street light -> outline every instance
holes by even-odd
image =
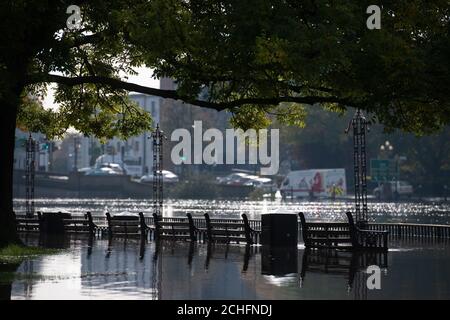
[[[380,153],[381,153],[380,157],[389,160],[390,156],[394,149],[394,146],[387,140],[382,144],[380,146]],[[399,163],[398,156],[394,157],[395,165],[396,175],[394,179],[395,189],[395,194],[397,197],[398,193],[398,187]]]
[[[388,141],[384,141],[386,142],[380,146],[380,151],[392,151],[394,150],[394,146],[387,140]]]
[[[78,172],[78,149],[80,148],[80,144],[79,139],[78,137],[74,137],[73,140],[73,145],[74,155],[75,153],[74,159],[73,168],[75,172]]]

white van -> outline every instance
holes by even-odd
[[[301,197],[310,197],[337,198],[347,195],[346,177],[344,168],[339,168],[337,169],[316,169],[292,171],[286,176],[281,185],[280,190],[282,197],[292,197],[296,198]]]

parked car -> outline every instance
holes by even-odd
[[[100,168],[95,168],[85,173],[86,176],[106,176],[121,175],[121,174],[111,168],[106,167],[102,167]]]
[[[218,177],[216,178],[218,183],[221,184],[239,186],[245,185],[248,181],[256,180],[260,178],[259,176],[253,175],[252,175],[245,173],[237,172],[239,173],[233,173],[227,176],[223,177]]]
[[[219,184],[232,184],[240,182],[238,181],[243,181],[247,174],[243,173],[233,173],[223,177],[217,177],[217,180]]]
[[[125,174],[125,171],[119,164],[115,163],[103,163],[99,165],[98,168],[108,168],[112,170],[118,174]]]
[[[163,182],[173,183],[178,182],[179,182],[179,179],[177,175],[170,171],[166,170],[162,170],[162,174]],[[154,178],[153,174],[149,174],[141,177],[139,181],[143,183],[146,183],[153,182]]]
[[[84,175],[89,172],[93,170],[93,168],[91,167],[86,167],[78,169],[78,173],[82,175]]]
[[[405,181],[392,181],[388,182],[385,182],[390,185],[391,190],[392,194],[396,197],[406,196],[408,197],[412,195],[414,191],[412,185]],[[380,198],[382,190],[382,186],[381,186],[374,188],[373,193],[375,197]]]
[[[255,179],[251,179],[244,183],[245,186],[252,186],[256,188],[264,190],[266,192],[274,192],[278,190],[277,186],[273,181],[272,179],[268,178],[263,178],[259,177]]]

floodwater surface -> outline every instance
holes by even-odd
[[[206,213],[215,218],[239,218],[243,212],[251,219],[260,219],[261,214],[274,212],[293,213],[304,212],[308,218],[320,220],[346,220],[344,213],[348,211],[353,211],[354,205],[353,201],[283,201],[279,200],[275,201],[265,200],[261,201],[239,200],[201,200],[167,199],[164,203],[164,216],[170,217],[185,216],[188,211],[195,217]],[[368,203],[369,220],[379,222],[427,223],[440,224],[450,224],[450,202],[429,202],[400,202],[396,203],[384,202],[372,202]],[[142,212],[146,215],[150,215],[152,211],[152,201],[139,199],[65,199],[35,199],[36,211],[64,211],[76,214],[84,214],[88,211],[97,216],[104,216],[105,212],[115,213],[124,212]],[[14,204],[17,213],[25,212],[25,199],[15,199]]]
[[[353,254],[349,252],[325,251],[307,252],[301,244],[296,248],[277,250],[261,246],[229,245],[219,245],[209,246],[203,243],[161,242],[115,239],[111,241],[99,238],[91,239],[83,236],[58,239],[41,239],[36,235],[23,237],[27,244],[61,248],[61,252],[54,255],[34,257],[18,265],[0,265],[0,299],[280,299],[450,299],[450,243],[425,241],[407,242],[391,242],[388,254]],[[261,214],[272,212],[305,212],[308,219],[336,221],[345,219],[344,212],[353,208],[353,201],[322,202],[280,201],[172,200],[165,201],[164,216],[184,216],[188,212],[198,217],[208,212],[213,218],[239,218],[242,213],[246,213],[250,219],[260,219]],[[374,203],[369,203],[369,220],[381,222],[397,222],[449,224],[450,204],[441,202],[407,203]],[[104,216],[105,212],[113,214],[125,211],[151,213],[152,202],[148,200],[121,199],[35,199],[36,211],[64,211],[80,215],[88,211],[97,216]],[[380,289],[368,289],[367,282],[369,275],[366,271],[369,265],[376,265],[381,269]],[[16,212],[24,212],[24,199],[15,199],[14,204]]]
[[[450,243],[435,242],[395,243],[387,254],[359,254],[348,252],[306,252],[301,244],[298,248],[278,250],[259,246],[231,245],[219,245],[209,246],[203,243],[161,242],[115,239],[111,241],[80,236],[61,239],[39,239],[37,235],[23,238],[29,244],[63,248],[59,254],[32,258],[11,270],[0,269],[1,299],[191,299],[450,299]],[[381,268],[380,289],[367,289],[368,275],[366,271],[368,265],[377,265]]]

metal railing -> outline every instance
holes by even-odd
[[[424,224],[400,223],[386,223],[370,222],[363,228],[365,229],[377,231],[389,231],[389,238],[419,238],[442,239],[450,239],[450,225]],[[93,216],[93,221],[99,228],[107,228],[107,223],[106,216],[97,216]],[[199,229],[206,229],[206,222],[204,218],[198,217],[194,217],[193,220],[195,226]],[[187,217],[163,217],[163,222],[187,222]],[[259,232],[261,231],[261,220],[248,220],[251,228]],[[242,219],[226,219],[220,218],[211,220],[218,223],[241,223]],[[145,216],[145,221],[148,226],[154,226],[153,217]],[[299,239],[301,239],[301,225],[298,221]],[[23,215],[17,215],[17,219],[24,219]],[[336,224],[336,222],[331,222],[331,224]]]

